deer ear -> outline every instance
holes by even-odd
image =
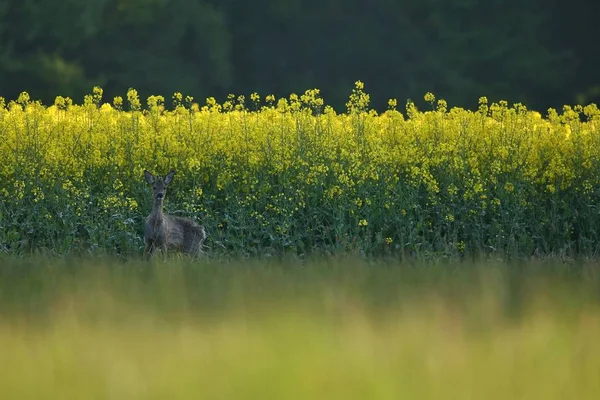
[[[152,174],[146,170],[144,170],[144,175],[147,182],[152,185],[154,182],[154,178]]]
[[[165,185],[168,185],[172,182],[175,172],[176,171],[172,170],[166,175],[164,182],[165,182]]]

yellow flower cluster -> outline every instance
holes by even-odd
[[[134,89],[110,103],[102,103],[102,89],[96,87],[80,106],[60,95],[50,107],[31,100],[27,92],[8,104],[0,97],[0,193],[8,196],[6,208],[28,199],[38,204],[51,200],[50,191],[63,190],[65,202],[100,198],[98,208],[109,214],[116,209],[135,214],[149,211],[148,201],[141,198],[144,168],[162,174],[173,168],[177,170],[175,201],[190,213],[202,213],[202,218],[214,218],[214,227],[223,226],[224,210],[234,207],[245,212],[246,223],[261,227],[276,226],[269,235],[292,231],[295,219],[307,220],[305,229],[314,229],[315,221],[323,226],[344,220],[349,234],[380,235],[385,246],[398,242],[400,228],[391,222],[423,213],[428,216],[413,230],[464,223],[464,219],[500,211],[502,207],[525,207],[542,194],[549,199],[569,191],[590,199],[600,186],[600,113],[596,105],[565,107],[561,113],[550,109],[546,117],[519,104],[491,103],[483,96],[476,111],[449,106],[429,92],[424,97],[429,109],[423,112],[410,100],[404,113],[397,109],[398,100],[389,100],[389,109],[381,114],[369,109],[369,98],[361,81],[356,83],[343,114],[324,104],[317,89],[279,99],[269,94],[261,106],[261,97],[254,92],[249,98],[253,105],[246,105],[244,96],[229,96],[222,105],[211,97],[201,106],[191,97],[176,93],[170,110],[162,96],[149,96],[146,109]],[[455,230],[454,248],[469,248],[468,235]],[[435,208],[438,219],[425,209]]]

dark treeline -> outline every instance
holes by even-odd
[[[375,108],[384,109],[389,98],[421,100],[425,92],[430,91],[454,105],[473,107],[481,95],[493,101],[521,102],[540,111],[565,104],[597,102],[600,98],[599,53],[596,41],[600,34],[600,2],[588,2],[581,8],[563,6],[564,2],[553,0],[125,0],[0,0],[0,96],[13,100],[22,91],[28,91],[33,98],[51,103],[57,95],[69,96],[78,102],[96,85],[105,88],[105,101],[126,93],[129,87],[137,88],[141,96],[162,95],[169,99],[176,90],[193,97],[202,104],[209,95],[223,101],[228,93],[285,96],[312,88],[320,88],[326,102],[342,110],[355,81],[363,80]]]

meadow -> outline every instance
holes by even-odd
[[[600,393],[598,374],[600,367],[600,279],[597,263],[573,265],[553,262],[525,263],[435,263],[423,264],[369,263],[352,258],[313,262],[194,262],[184,259],[150,263],[104,258],[95,259],[12,257],[0,259],[0,397],[9,399],[68,398],[105,399],[196,398],[225,399],[395,399],[399,398],[444,399],[484,398],[489,399],[596,399]]]
[[[153,95],[144,100],[131,88],[125,98],[103,99],[103,89],[97,88],[79,104],[58,95],[53,105],[43,105],[24,92],[15,101],[0,100],[0,239],[0,252],[18,255],[36,253],[59,255],[103,254],[134,258],[142,252],[142,221],[151,209],[151,193],[143,178],[143,169],[162,175],[175,168],[176,175],[165,201],[166,211],[196,219],[206,227],[208,254],[217,257],[305,257],[354,253],[359,257],[428,260],[486,256],[507,259],[530,257],[594,258],[598,249],[600,158],[599,112],[596,105],[570,106],[541,113],[507,101],[490,102],[482,96],[476,111],[452,107],[429,92],[418,104],[410,100],[402,107],[392,98],[387,111],[379,113],[369,108],[369,96],[361,82],[357,82],[342,113],[325,104],[317,88],[278,99],[271,95],[230,96],[221,104],[211,97],[200,103],[178,92],[169,100]]]

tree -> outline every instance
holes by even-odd
[[[560,107],[563,103],[575,101],[577,92],[593,98],[596,53],[590,51],[595,37],[584,32],[600,32],[592,10],[584,15],[572,10],[561,10],[559,3],[539,0],[256,0],[252,2],[237,0],[26,0],[20,1],[0,0],[0,85],[3,97],[14,98],[25,89],[34,97],[50,103],[57,94],[80,98],[95,85],[104,87],[106,98],[124,94],[129,87],[135,87],[142,96],[160,94],[169,97],[175,90],[193,96],[199,101],[208,96],[224,98],[227,93],[246,94],[253,92],[283,96],[313,88],[321,89],[326,102],[342,110],[356,80],[363,80],[378,110],[385,108],[389,97],[419,100],[429,90],[453,105],[473,107],[480,96],[524,103],[532,108]]]
[[[162,94],[168,97],[175,91],[207,95],[213,91],[225,91],[232,81],[229,50],[229,35],[222,16],[215,8],[205,2],[180,0],[90,0],[83,2],[77,0],[47,1],[24,0],[20,3],[0,0],[0,12],[5,22],[0,28],[0,82],[5,97],[15,97],[20,91],[27,90],[36,98],[51,102],[57,94],[80,97],[96,85],[103,87],[108,95],[124,94],[129,87],[135,87],[142,94]]]

